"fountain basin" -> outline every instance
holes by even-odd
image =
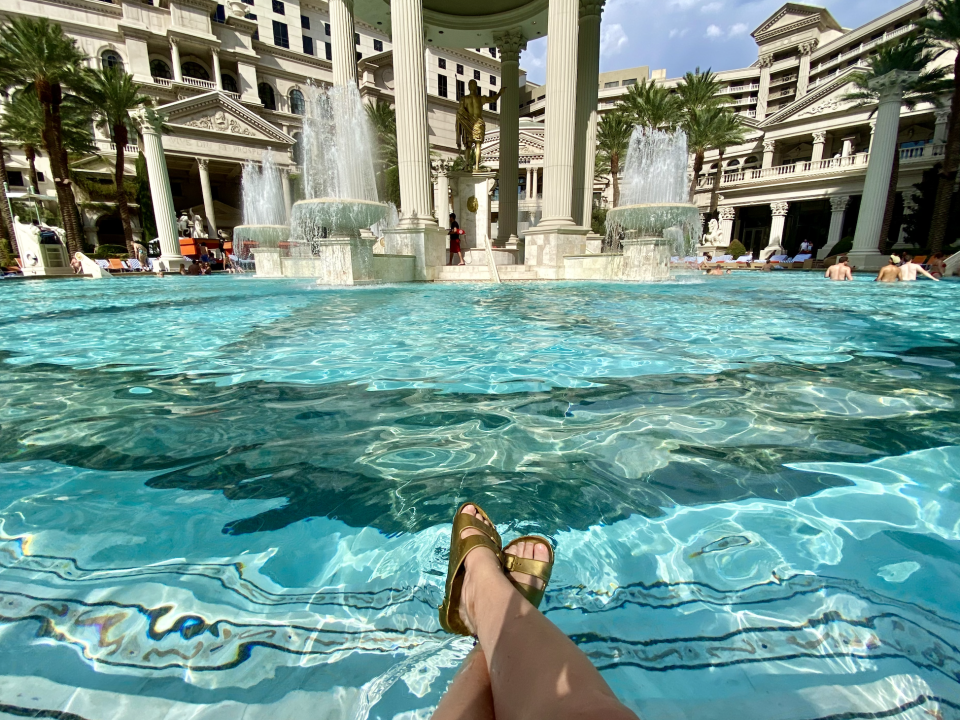
[[[390,213],[390,207],[383,203],[367,200],[339,198],[315,198],[296,202],[293,206],[291,217],[291,241],[298,243],[314,243],[324,237],[359,237],[360,231],[386,219]]]
[[[607,223],[624,231],[636,231],[642,236],[653,236],[662,235],[663,231],[669,228],[678,226],[695,228],[699,223],[699,208],[691,203],[646,203],[618,207],[608,211]]]
[[[255,243],[257,249],[276,249],[289,239],[290,229],[289,225],[275,225],[259,224],[257,225],[241,225],[234,228],[233,235],[235,243],[251,244]]]

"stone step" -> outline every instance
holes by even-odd
[[[468,265],[462,266],[446,266],[440,269],[437,278],[438,281],[447,282],[487,282],[491,281],[489,268],[484,266]]]

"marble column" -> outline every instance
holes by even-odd
[[[547,63],[547,79],[550,89],[546,97],[544,175],[544,201],[543,218],[539,226],[542,231],[576,226],[572,213],[572,200],[575,136],[575,119],[578,33],[579,21],[579,0],[549,0]]]
[[[830,198],[831,207],[832,211],[827,242],[817,253],[817,258],[821,260],[830,256],[832,250],[842,238],[846,210],[849,204],[850,197],[845,196],[835,196]]]
[[[219,49],[213,48],[211,51],[212,65],[214,72],[214,80],[218,91],[223,89],[222,84],[222,75],[219,57]]]
[[[764,252],[765,255],[767,250],[778,249],[783,246],[783,237],[786,219],[789,211],[789,202],[771,202],[772,220],[770,234],[767,247]]]
[[[398,145],[398,160],[402,211],[401,226],[414,226],[437,225],[431,216],[431,190],[426,98],[426,75],[422,0],[391,0],[391,11],[395,81],[395,97]],[[349,47],[353,53],[353,38]]]
[[[870,130],[870,135],[868,145],[868,151],[872,152],[876,133],[877,121],[876,117],[869,122]]]
[[[354,0],[329,0],[329,11],[330,17],[333,76],[334,85],[343,86],[357,83],[357,67],[355,41],[354,16]]]
[[[595,167],[597,115],[598,99],[601,16],[605,0],[581,0],[578,36],[577,77],[577,92],[575,114],[575,148],[573,178],[572,210],[574,222],[579,226],[590,228],[592,220],[593,186]]]
[[[813,145],[812,162],[816,163],[823,160],[827,135],[828,134],[824,131],[813,132]]]
[[[207,225],[208,236],[212,238],[217,237],[217,230],[213,197],[211,187],[208,168],[209,160],[205,158],[198,158],[197,160],[199,171],[203,202]]]
[[[525,197],[528,201],[534,199],[533,188],[533,167],[529,165],[526,171],[526,176]]]
[[[918,206],[917,202],[920,194],[915,188],[911,188],[902,192],[903,202],[903,216],[897,242],[893,246],[893,250],[900,250],[908,247],[906,240],[907,226],[906,219],[914,214]]]
[[[941,145],[946,144],[948,135],[951,111],[947,109],[943,110],[939,110],[935,112],[935,130],[932,142],[935,145]]]
[[[521,51],[526,48],[526,40],[518,27],[493,37],[498,46],[501,62],[501,79],[502,93],[500,113],[499,168],[499,197],[498,230],[496,244],[500,246],[517,242],[519,155],[519,59]]]
[[[842,139],[842,157],[848,157],[852,155],[854,151],[854,144],[857,138],[853,136],[849,136]]]
[[[180,247],[173,200],[160,132],[153,122],[154,117],[142,109],[130,114],[140,128],[143,139],[143,150],[147,166],[149,184],[161,251],[160,266],[168,270],[176,271],[185,264]]]
[[[448,228],[450,209],[450,192],[448,170],[446,163],[441,162],[437,164],[437,177],[436,192],[434,206],[435,213],[438,223],[441,227]],[[502,207],[502,196],[501,198],[501,209]],[[502,209],[500,217],[502,218]]]
[[[899,131],[900,114],[904,85],[918,76],[917,72],[894,71],[871,82],[869,87],[880,97],[876,117],[876,128],[873,134],[871,151],[850,261],[856,267],[869,270],[878,268],[884,264],[879,249],[880,238]]]
[[[774,158],[776,149],[776,141],[772,139],[763,140],[763,148],[762,169],[768,169],[773,167]]]
[[[170,38],[170,44],[173,74],[175,82],[183,82],[179,48],[179,38]]]
[[[816,50],[819,41],[815,39],[799,44],[800,62],[797,84],[797,98],[803,97],[806,94],[809,87],[809,83],[812,53]]]
[[[773,62],[773,55],[762,55],[759,59],[759,66],[761,69],[756,115],[757,122],[763,120],[766,116],[770,90],[771,69]]]
[[[280,168],[282,186],[282,190],[285,208],[286,220],[289,224],[291,218],[292,210],[292,193],[290,172],[290,168]]]
[[[733,238],[733,228],[736,217],[736,207],[720,207],[718,211],[724,246],[729,246]]]

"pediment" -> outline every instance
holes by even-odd
[[[216,136],[227,136],[236,141],[246,139],[256,142],[293,146],[294,139],[225,94],[215,91],[162,106],[158,109],[164,116],[166,125],[176,134],[196,134]]]
[[[544,139],[542,130],[538,131],[521,130],[519,134],[519,140],[520,154],[542,154],[544,150]],[[499,148],[500,136],[499,130],[494,130],[488,134],[485,138],[482,148],[484,152],[497,150]]]
[[[783,6],[751,34],[757,41],[769,35],[776,35],[800,23],[806,24],[814,20],[826,27],[838,30],[842,29],[833,17],[825,8],[794,3],[788,3]]]

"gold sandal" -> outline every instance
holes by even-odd
[[[538,608],[544,596],[552,571],[555,559],[554,552],[551,544],[546,538],[539,536],[522,536],[510,542],[504,550],[504,569],[509,580],[520,593],[525,598],[536,608]],[[522,558],[516,555],[506,553],[506,550],[521,542],[530,542],[545,545],[548,549],[550,560],[542,561],[530,558]],[[543,587],[539,588],[516,581],[508,574],[512,572],[526,574],[537,578],[543,581]]]
[[[485,512],[476,503],[468,502],[459,507],[454,517],[444,600],[439,610],[439,618],[441,626],[447,632],[469,636],[474,636],[460,618],[460,602],[463,579],[465,574],[464,567],[465,558],[470,552],[479,547],[485,547],[492,551],[502,564],[502,541],[492,522]],[[470,504],[477,509],[478,517],[463,513],[463,508]],[[468,528],[474,528],[482,532],[461,539],[461,533]],[[480,520],[481,516],[489,525]]]

